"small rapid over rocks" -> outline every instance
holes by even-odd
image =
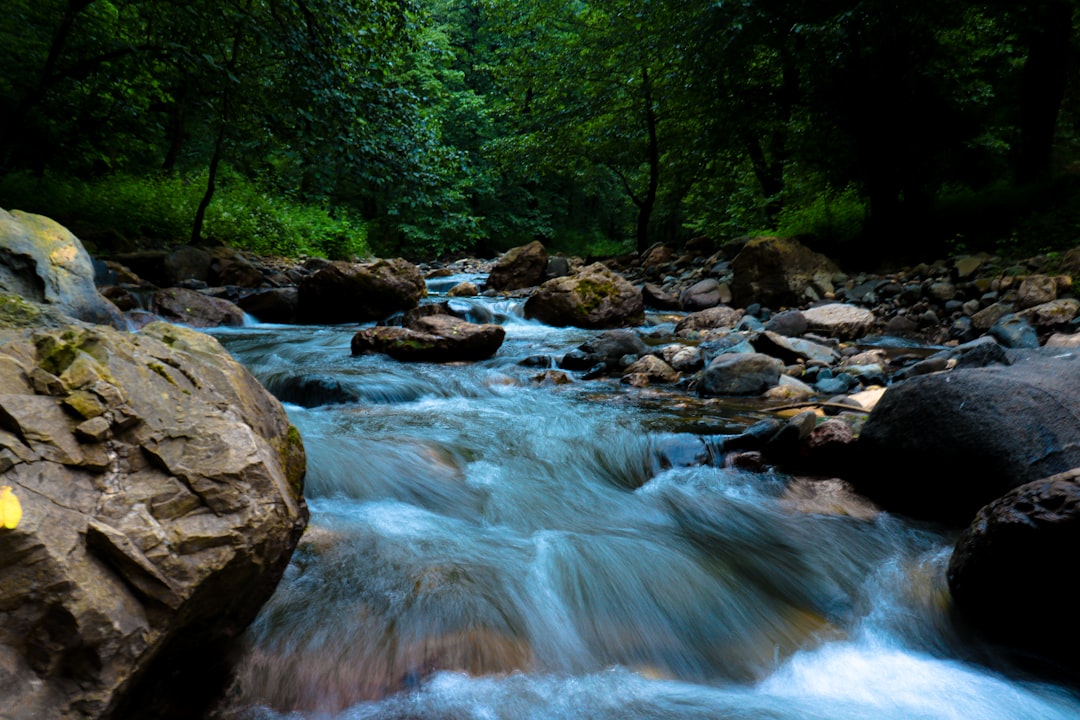
[[[704,428],[734,434],[764,417],[753,403],[715,402],[703,406],[664,386],[636,388],[615,379],[561,383],[542,359],[561,356],[596,336],[596,332],[525,320],[522,301],[500,297],[456,297],[453,311],[475,322],[499,324],[506,338],[493,357],[470,363],[399,363],[383,355],[350,356],[354,326],[255,325],[214,330],[215,336],[283,401],[307,448],[310,524],[275,595],[249,630],[232,691],[213,717],[218,720],[522,718],[953,719],[1035,720],[1078,717],[1080,702],[1074,688],[1034,681],[952,621],[945,574],[956,533],[881,512],[853,495],[828,496],[776,471],[754,472],[727,465],[722,447],[697,434]],[[429,284],[430,302],[444,301],[443,294],[470,275]]]

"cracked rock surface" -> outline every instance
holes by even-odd
[[[169,717],[196,711],[223,686],[227,649],[273,591],[308,520],[302,490],[305,461],[303,444],[277,401],[210,336],[164,323],[152,323],[133,335],[102,326],[0,327],[0,481],[20,499],[24,514],[16,529],[0,529],[0,693],[4,718]]]

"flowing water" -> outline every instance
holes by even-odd
[[[380,356],[349,357],[352,327],[252,326],[216,334],[284,403],[308,450],[311,523],[281,584],[249,632],[235,687],[219,717],[270,720],[310,718],[491,719],[547,718],[902,719],[1012,720],[1080,717],[1080,696],[1073,690],[1024,678],[953,627],[944,576],[953,536],[842,499],[812,505],[796,500],[794,480],[777,474],[679,462],[680,431],[734,432],[755,418],[751,408],[695,403],[669,392],[631,389],[612,381],[537,382],[541,369],[520,364],[524,358],[557,357],[594,334],[523,321],[518,303],[480,299],[454,301],[474,318],[504,324],[508,339],[494,359],[468,365],[401,364]]]

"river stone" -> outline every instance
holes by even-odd
[[[680,374],[663,360],[653,355],[644,355],[626,368],[621,380],[636,387],[640,387],[652,384],[671,384],[677,382],[680,378]]]
[[[242,252],[232,248],[224,247],[218,247],[209,252],[212,258],[208,280],[212,285],[221,286],[234,286],[244,288],[257,288],[264,285],[267,281],[262,271]]]
[[[438,314],[416,318],[407,327],[383,326],[362,329],[355,334],[351,342],[351,351],[353,356],[371,353],[383,353],[399,361],[416,362],[442,362],[475,361],[489,358],[497,352],[505,337],[505,331],[501,326],[493,324],[474,324],[450,315]]]
[[[800,311],[796,310],[785,310],[771,316],[765,326],[766,330],[788,337],[797,337],[803,335],[808,329],[807,321]]]
[[[736,395],[760,395],[771,387],[778,385],[785,365],[778,359],[759,353],[730,353],[717,356],[700,374],[697,386],[699,394],[705,396]]]
[[[279,403],[213,339],[191,330],[158,322],[137,333],[74,325],[53,329],[0,328],[0,430],[2,480],[22,502],[22,520],[14,529],[0,529],[0,683],[5,717],[71,720],[93,717],[202,717],[205,706],[224,687],[230,648],[273,591],[307,522],[307,509],[302,496],[305,463],[303,445]],[[90,420],[69,409],[91,406],[67,401],[82,392],[99,400]]]
[[[759,237],[747,242],[730,265],[734,275],[732,285],[733,303],[744,307],[756,302],[774,308],[798,305],[808,298],[808,290],[820,297],[833,291],[832,278],[840,269],[828,258],[811,250],[793,238]]]
[[[210,271],[213,258],[206,250],[189,245],[182,245],[171,250],[164,259],[164,268],[168,284],[175,285],[187,280],[209,281]]]
[[[499,291],[506,291],[536,286],[544,282],[547,275],[548,257],[547,251],[538,240],[526,245],[513,248],[502,255],[491,269],[486,284],[487,289]]]
[[[677,336],[684,336],[691,332],[698,332],[706,330],[721,328],[729,329],[735,327],[743,316],[744,311],[726,306],[718,306],[689,314],[676,324],[674,331]]]
[[[661,310],[679,310],[682,306],[678,298],[668,293],[660,287],[651,283],[645,283],[642,288],[643,300],[646,306]]]
[[[704,359],[699,348],[695,346],[685,345],[675,343],[664,347],[661,352],[662,359],[677,371],[685,373],[700,370],[704,364]]]
[[[297,287],[281,287],[257,290],[239,298],[237,305],[245,312],[254,317],[261,322],[268,323],[290,324],[296,322],[299,301]]]
[[[471,282],[465,281],[453,286],[447,293],[447,297],[474,297],[480,294],[477,286]]]
[[[996,365],[914,377],[894,385],[875,406],[858,439],[860,462],[851,479],[862,492],[888,509],[917,517],[966,526],[978,509],[1021,484],[1080,466],[1080,424],[1075,409],[1080,406],[1080,357],[1035,354],[1010,366]]]
[[[1028,309],[1057,299],[1057,283],[1054,278],[1044,275],[1029,275],[1022,281],[1017,291],[1017,301],[1020,309]]]
[[[0,290],[22,296],[29,301],[51,305],[64,314],[84,321],[105,324],[122,329],[126,327],[120,311],[97,292],[93,263],[79,239],[61,225],[46,217],[16,210],[9,212],[0,209]]]
[[[808,340],[786,336],[766,330],[758,335],[752,342],[756,351],[778,358],[786,364],[792,364],[800,361],[807,362],[815,362],[830,366],[840,360],[839,354],[831,348]]]
[[[234,304],[221,298],[215,298],[196,291],[182,288],[168,288],[154,293],[151,303],[152,311],[163,319],[196,328],[205,328],[223,326],[242,326],[244,321],[244,311]]]
[[[875,321],[875,317],[872,311],[852,305],[840,303],[831,303],[806,309],[802,311],[803,316],[807,322],[809,331],[816,333],[845,340],[857,339],[867,334]]]
[[[1075,298],[1062,298],[1034,306],[1021,311],[1017,315],[1036,328],[1043,329],[1048,329],[1068,324],[1075,318],[1080,310],[1080,301]]]
[[[982,331],[986,331],[996,323],[1001,318],[1014,312],[1015,308],[1012,304],[998,302],[990,305],[976,312],[971,318],[973,328]]]
[[[641,291],[601,263],[595,263],[583,268],[573,275],[549,280],[541,285],[525,304],[525,316],[553,326],[573,326],[587,328],[611,328],[642,324],[644,320],[644,305]]]
[[[999,318],[989,330],[988,334],[1006,348],[1019,349],[1030,349],[1039,347],[1039,342],[1037,332],[1025,318],[1017,314],[1009,314]]]
[[[1080,640],[1080,625],[1067,616],[1080,604],[1080,587],[1065,555],[1080,546],[1080,469],[1073,470],[1020,486],[980,510],[974,520],[957,541],[947,572],[949,587],[957,609],[962,616],[992,641],[1076,667],[1080,665],[1075,652]]]
[[[364,322],[383,319],[396,312],[416,307],[421,299],[427,295],[426,284],[422,274],[416,266],[400,257],[367,263],[350,263],[342,261],[323,261],[315,271],[301,280],[298,286],[298,302],[299,320],[304,323],[329,323]]]
[[[696,283],[682,292],[680,296],[680,302],[686,310],[693,311],[715,307],[722,302],[721,287],[717,280],[712,278],[707,278]]]

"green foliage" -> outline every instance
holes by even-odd
[[[51,175],[38,179],[22,174],[11,174],[0,180],[0,207],[51,215],[81,236],[98,237],[113,233],[134,242],[147,238],[173,243],[188,241],[191,219],[200,197],[206,177],[112,175],[90,181]],[[289,256],[312,255],[337,258],[368,255],[364,224],[349,217],[332,217],[325,207],[292,201],[279,194],[266,192],[239,176],[228,172],[206,218],[206,236],[231,246],[263,254]]]
[[[867,212],[866,202],[853,187],[849,187],[837,192],[829,188],[818,194],[810,203],[803,205],[786,205],[780,214],[777,233],[783,236],[804,235],[812,235],[827,241],[832,245],[843,244],[858,238],[864,229]]]

